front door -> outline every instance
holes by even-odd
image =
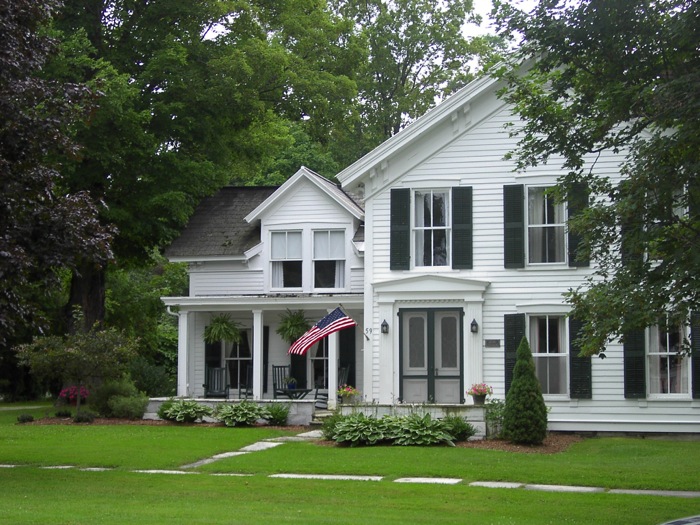
[[[400,389],[400,398],[405,403],[436,403],[457,404],[463,401],[462,391],[463,387],[462,316],[464,312],[460,309],[429,309],[419,310],[408,309],[399,311],[401,322],[400,366],[401,370]]]

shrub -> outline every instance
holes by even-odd
[[[400,419],[393,440],[393,444],[397,445],[412,446],[425,446],[443,443],[454,447],[453,437],[447,431],[447,426],[443,421],[436,419],[432,419],[429,413],[424,414],[426,415],[412,414]]]
[[[59,418],[71,418],[72,414],[71,410],[61,409],[63,410],[58,410],[55,412],[55,416]]]
[[[222,404],[217,407],[214,417],[228,426],[232,427],[238,425],[247,426],[251,426],[261,419],[267,419],[269,415],[266,409],[250,401],[244,400],[234,404]]]
[[[139,356],[130,363],[130,376],[137,389],[152,397],[173,395],[176,389],[175,378],[168,373],[165,367],[156,365],[151,363],[143,356]]]
[[[140,394],[133,383],[127,379],[107,381],[96,389],[91,397],[91,407],[99,414],[105,417],[116,417],[113,412],[109,404],[110,399],[117,396],[124,397],[138,397]]]
[[[323,435],[326,440],[334,441],[336,436],[336,427],[338,423],[342,421],[349,416],[343,416],[340,412],[334,412],[333,414],[323,419],[322,426],[321,430]]]
[[[540,385],[535,373],[535,367],[527,339],[523,337],[517,351],[512,383],[506,397],[506,403],[503,421],[503,433],[505,438],[515,443],[524,444],[541,444],[546,436],[547,428],[547,411],[542,395]]]
[[[334,440],[338,443],[352,446],[365,445],[374,445],[384,441],[387,435],[386,425],[379,420],[373,417],[368,417],[361,413],[358,413],[349,415],[335,425],[335,435]]]
[[[194,422],[212,414],[212,409],[206,405],[202,405],[192,400],[174,400],[170,406],[163,411],[163,418],[172,421],[190,423]]]
[[[287,421],[290,409],[290,404],[274,403],[267,407],[267,419],[271,425],[282,426],[287,425]]]
[[[175,401],[175,399],[171,398],[167,400],[163,402],[162,402],[157,412],[157,414],[160,419],[167,420],[169,419],[166,414],[166,413],[172,406]]]
[[[503,420],[505,409],[505,402],[499,399],[492,399],[485,404],[485,419],[487,426],[487,437],[499,438],[502,437]]]
[[[32,422],[34,421],[34,417],[30,414],[20,414],[17,418],[18,423],[22,424]]]
[[[453,441],[465,441],[476,434],[476,429],[462,417],[454,415],[449,415],[442,419],[446,432],[451,436]]]
[[[114,396],[109,399],[108,404],[113,417],[117,418],[132,419],[142,419],[149,403],[149,399],[146,395],[128,397],[124,396]]]
[[[96,417],[94,413],[87,411],[84,411],[77,413],[73,419],[74,423],[92,423]]]

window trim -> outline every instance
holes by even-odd
[[[644,350],[646,391],[647,399],[654,400],[688,400],[692,398],[692,371],[693,363],[691,355],[683,355],[681,359],[686,359],[685,380],[687,387],[687,392],[652,392],[652,369],[651,365],[652,357],[672,356],[678,354],[669,352],[652,352],[654,339],[658,337],[661,325],[657,324],[649,327],[645,331],[645,352]],[[687,341],[688,339],[689,325],[684,323],[680,328],[681,339]]]
[[[311,289],[318,292],[333,291],[341,291],[346,289],[348,280],[347,269],[347,250],[348,240],[346,236],[348,232],[344,229],[336,228],[322,228],[311,230]],[[316,233],[329,233],[329,248],[330,246],[330,239],[333,232],[341,233],[343,238],[342,243],[343,255],[343,259],[321,258],[316,258]],[[338,275],[340,275],[341,282],[339,286],[335,287],[316,287],[316,261],[336,261],[336,280],[338,279]],[[340,271],[337,267],[340,266]],[[338,265],[339,262],[343,264]]]
[[[304,290],[304,230],[300,229],[283,230],[270,230],[269,235],[270,242],[269,259],[270,276],[269,281],[271,291],[299,292]],[[283,263],[286,262],[301,262],[301,286],[297,287],[285,287],[283,281],[281,286],[275,285],[275,271],[274,269],[275,263]],[[288,244],[285,244],[285,258],[277,258],[273,257],[273,239],[275,235],[281,233],[285,234],[285,243],[290,233],[298,233],[300,236],[300,258],[288,258]]]
[[[530,345],[531,352],[536,369],[538,359],[545,359],[545,356],[556,355],[556,358],[564,360],[565,367],[563,376],[566,382],[566,387],[564,392],[554,393],[545,393],[543,388],[543,396],[547,399],[570,399],[571,383],[570,372],[570,345],[569,328],[566,316],[560,313],[531,313],[526,315],[526,336]],[[559,347],[566,351],[553,354],[546,352],[536,352],[532,339],[533,321],[539,318],[546,318],[548,323],[550,318],[556,318],[560,333],[558,335],[559,343]]]
[[[452,190],[451,186],[446,188],[415,188],[411,189],[410,229],[411,239],[410,239],[412,259],[412,267],[419,270],[429,269],[433,270],[446,269],[452,269],[453,259],[452,234],[453,236]],[[437,265],[421,265],[417,264],[417,252],[418,248],[417,235],[421,232],[427,231],[445,231],[445,249],[446,251],[445,264]],[[416,196],[419,193],[430,194],[432,203],[432,196],[436,193],[445,195],[444,211],[445,213],[445,227],[428,226],[416,226],[416,219],[418,202]],[[425,260],[425,247],[422,249],[423,256],[422,260]]]
[[[561,216],[564,222],[558,223],[554,223],[530,224],[530,191],[536,189],[544,189],[543,196],[547,203],[551,198],[546,191],[555,186],[550,185],[534,184],[531,185],[525,185],[524,198],[525,198],[524,211],[524,219],[525,237],[524,242],[525,260],[527,267],[542,267],[569,266],[569,251],[567,230],[568,230],[567,222],[568,210],[567,203],[563,203],[554,206],[561,206]],[[537,229],[544,231],[547,228],[555,228],[561,230],[561,236],[563,260],[551,262],[531,262],[530,251],[531,238],[530,237],[530,232]]]

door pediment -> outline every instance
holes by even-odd
[[[449,300],[462,299],[460,300],[476,301],[483,300],[483,295],[490,284],[488,281],[461,278],[434,274],[432,275],[420,275],[374,283],[373,288],[380,302],[400,300],[424,300],[429,299],[434,300],[438,299]]]

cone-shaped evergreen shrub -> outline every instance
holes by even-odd
[[[539,382],[536,376],[535,367],[527,339],[523,337],[517,351],[512,383],[506,397],[506,403],[503,422],[503,434],[505,438],[515,443],[526,444],[541,444],[546,437],[547,425],[547,413]]]

